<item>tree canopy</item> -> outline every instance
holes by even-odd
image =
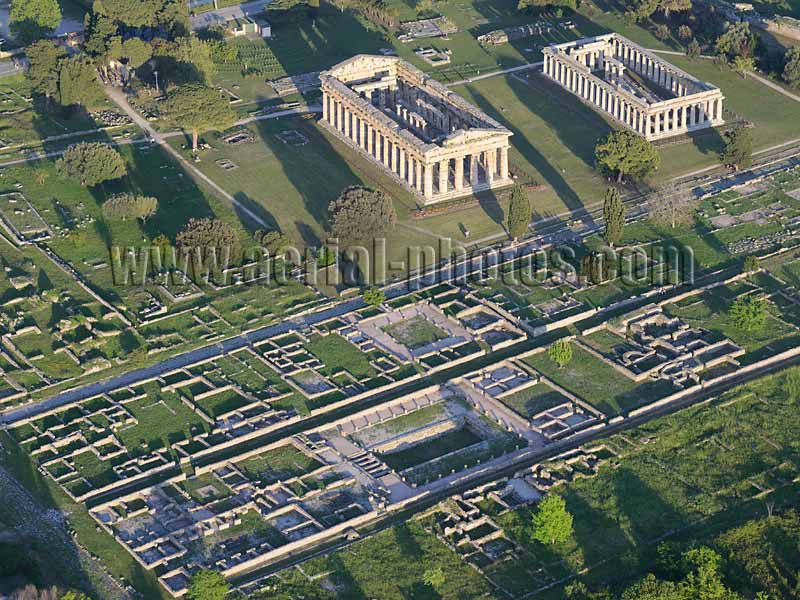
[[[595,158],[598,169],[607,176],[615,177],[619,183],[626,177],[637,179],[642,179],[650,175],[660,166],[661,158],[655,147],[644,138],[631,131],[625,130],[615,130],[609,134],[595,146]]]
[[[57,0],[11,0],[9,12],[9,26],[10,30],[17,40],[24,44],[40,39],[48,35],[58,27],[62,18],[60,6]]]
[[[625,209],[622,203],[619,190],[611,185],[606,191],[603,207],[604,229],[603,237],[608,245],[613,246],[621,241],[625,223]]]
[[[126,163],[120,154],[113,148],[106,144],[100,143],[80,142],[67,148],[57,163],[57,169],[61,175],[78,180],[84,187],[93,187],[106,181],[118,179],[126,175],[127,169]]]
[[[567,511],[565,499],[557,494],[549,494],[539,503],[537,512],[533,515],[533,538],[544,544],[553,544],[566,541],[573,533],[573,516]]]
[[[385,294],[383,290],[379,288],[369,288],[363,291],[362,297],[365,302],[366,303],[371,306],[379,306],[385,302]]]
[[[783,72],[783,78],[785,82],[791,86],[796,88],[800,87],[800,47],[793,47],[787,51],[784,58],[785,64]]]
[[[760,297],[750,295],[739,297],[731,306],[730,311],[730,315],[736,327],[741,330],[747,332],[752,332],[763,328],[767,317],[767,304],[765,299]]]
[[[521,237],[523,237],[528,230],[532,216],[532,212],[526,189],[520,184],[516,184],[512,187],[507,224],[509,234],[515,241]]]
[[[207,256],[214,252],[220,258],[236,256],[240,246],[240,239],[237,230],[227,222],[217,219],[207,218],[192,218],[178,234],[176,238],[176,245],[182,253],[191,253],[196,255]]]
[[[59,76],[58,86],[59,92],[59,102],[64,106],[77,105],[88,106],[103,96],[98,79],[96,67],[86,55],[78,55],[62,61]]]
[[[572,345],[569,340],[563,339],[558,339],[549,348],[548,353],[551,359],[561,368],[562,368],[572,360],[573,354]]]
[[[224,600],[229,589],[229,585],[221,574],[215,571],[207,569],[204,569],[194,574],[188,589],[187,597],[191,600]]]
[[[719,37],[716,42],[716,50],[719,55],[724,56],[727,60],[732,61],[737,57],[745,58],[745,59],[753,57],[757,41],[756,35],[751,31],[749,22],[742,21],[735,23],[727,23],[725,31]]]
[[[396,213],[391,199],[381,191],[355,186],[344,190],[340,196],[329,205],[329,209],[332,236],[338,239],[342,247],[367,243],[376,238],[384,235],[393,230],[397,221]]]
[[[161,105],[162,115],[168,120],[183,128],[192,131],[192,149],[197,151],[199,132],[215,129],[219,130],[229,128],[235,122],[235,115],[230,106],[229,100],[218,90],[202,84],[195,83],[180,86],[171,91]]]
[[[725,146],[720,155],[720,159],[723,164],[737,171],[741,169],[750,167],[752,163],[753,141],[750,129],[740,126],[727,131],[724,135],[725,142]]]
[[[57,96],[59,89],[59,78],[61,63],[67,56],[66,51],[51,40],[41,40],[27,47],[25,51],[29,65],[26,71],[26,77],[30,82],[34,92],[45,96],[48,100]]]
[[[106,219],[115,220],[139,219],[145,221],[156,213],[158,208],[158,200],[154,197],[142,195],[137,195],[129,193],[121,193],[113,196],[104,202],[102,206],[102,213]]]

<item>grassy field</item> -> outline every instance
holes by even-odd
[[[573,359],[562,369],[544,352],[525,359],[527,363],[561,386],[609,416],[624,413],[636,407],[650,403],[666,395],[672,390],[672,386],[665,382],[652,382],[638,383],[629,379],[585,350],[573,344]]]
[[[498,400],[525,418],[530,418],[534,415],[548,409],[570,401],[559,392],[546,384],[538,383],[537,384],[523,390],[501,398]]]
[[[343,370],[348,372],[358,379],[364,379],[375,375],[376,371],[369,363],[368,357],[355,346],[336,333],[325,336],[319,336],[312,338],[305,348],[325,364],[325,368],[321,370],[324,375],[330,376]]]
[[[258,481],[263,485],[268,485],[279,480],[285,480],[303,475],[318,468],[322,465],[290,444],[266,452],[236,463],[237,467],[241,469],[250,477]]]

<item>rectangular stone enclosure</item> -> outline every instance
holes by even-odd
[[[624,37],[614,33],[550,46],[544,49],[544,74],[594,108],[603,112],[649,140],[657,140],[723,124],[723,95],[719,88],[699,80]]]
[[[379,164],[398,181],[418,196],[423,204],[430,204],[508,185],[511,181],[508,164],[509,130],[412,65],[395,57],[358,55],[320,74],[323,103],[322,124],[355,149]]]

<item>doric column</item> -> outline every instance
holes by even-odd
[[[509,178],[508,147],[500,147],[500,157],[499,174],[501,179],[505,180]]]
[[[323,99],[322,103],[323,111],[323,120],[327,122],[329,118],[328,106],[329,98],[328,94],[323,89]]]
[[[346,107],[344,107],[343,122],[343,128],[344,126],[343,132],[345,137],[350,137],[350,117],[351,115],[349,109]]]
[[[424,164],[424,198],[433,198],[433,164]]]
[[[645,120],[644,133],[645,137],[649,137],[651,134],[651,117],[649,114],[645,114],[644,122]]]
[[[496,169],[496,149],[484,152],[486,159],[486,174],[487,182],[490,186],[494,181]]]
[[[423,186],[423,163],[419,159],[415,159],[415,188],[418,192],[422,193],[424,189]]]
[[[464,177],[464,156],[460,156],[455,159],[455,166],[454,185],[456,191],[460,191],[463,189]]]
[[[449,166],[449,160],[443,160],[438,163],[439,165],[438,192],[441,194],[448,192]]]
[[[374,157],[375,156],[374,152],[373,133],[373,127],[368,123],[366,123],[366,131],[367,129],[366,138],[366,149],[369,154]]]
[[[397,146],[393,140],[392,140],[388,166],[393,173],[397,174]]]
[[[474,187],[478,185],[479,181],[478,155],[474,153],[470,155],[470,185]]]
[[[390,149],[390,145],[389,141],[388,136],[382,134],[382,153],[383,163],[386,168],[390,168],[391,162]]]
[[[366,120],[361,119],[361,123],[360,144],[362,149],[366,151],[367,149],[367,140],[368,126]]]

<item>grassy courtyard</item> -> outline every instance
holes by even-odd
[[[630,410],[654,401],[670,393],[672,387],[667,381],[638,383],[625,377],[616,370],[577,345],[573,344],[573,359],[562,369],[545,353],[540,353],[524,359],[527,363],[562,387],[609,416],[626,413]]]

